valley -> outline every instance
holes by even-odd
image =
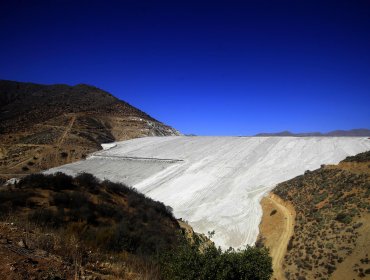
[[[37,277],[51,273],[66,279],[89,276],[107,279],[114,277],[164,279],[195,279],[203,273],[214,275],[221,273],[248,272],[237,260],[248,255],[247,263],[257,258],[264,267],[261,279],[269,279],[273,269],[272,279],[364,279],[370,274],[369,259],[369,193],[370,141],[367,128],[325,133],[265,133],[250,137],[182,136],[177,130],[158,121],[136,108],[104,91],[90,85],[41,85],[0,80],[0,184],[11,178],[25,178],[19,183],[0,187],[1,220],[0,225],[0,254],[10,256],[0,266],[11,270],[10,279],[31,273]],[[70,256],[76,243],[85,246],[83,254],[94,251],[97,255],[89,256],[78,264]],[[107,254],[113,254],[116,259],[107,261],[103,266],[94,267],[95,260],[107,259]],[[189,253],[199,263],[193,263],[199,268],[197,274],[188,264]],[[67,238],[68,252],[60,251],[62,238]],[[165,262],[153,257],[158,250],[167,257]],[[51,233],[54,245],[43,243]],[[243,249],[249,245],[254,246],[242,251],[228,251],[227,248]],[[36,254],[39,250],[49,256],[43,258]],[[156,226],[153,221],[160,221],[161,231]],[[124,236],[126,241],[114,238]],[[257,275],[260,269],[254,271],[251,275]],[[55,271],[48,271],[55,264]],[[264,247],[268,248],[272,261]],[[84,234],[77,238],[78,231]],[[80,198],[84,203],[76,203]],[[26,247],[17,248],[24,243]]]
[[[92,154],[85,160],[51,169],[45,173],[63,172],[70,175],[76,175],[81,172],[93,173],[96,177],[130,185],[150,197],[172,207],[176,217],[186,220],[198,232],[206,234],[210,231],[216,231],[213,239],[217,245],[225,249],[231,247],[240,248],[248,244],[255,244],[259,231],[258,227],[262,216],[260,200],[279,183],[295,177],[309,170],[317,169],[323,164],[335,164],[347,157],[370,149],[370,141],[366,138],[354,137],[182,137],[148,137],[119,142],[107,149]]]

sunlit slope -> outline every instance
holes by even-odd
[[[173,207],[175,215],[189,221],[196,231],[204,233],[215,230],[214,241],[225,249],[230,246],[237,247],[254,243],[258,233],[258,226],[262,213],[259,201],[261,197],[278,183],[294,177],[309,169],[316,169],[322,164],[337,163],[349,155],[353,155],[370,149],[370,140],[366,138],[336,137],[183,137],[149,137],[120,142],[112,148],[95,153],[86,160],[52,169],[47,172],[61,171],[72,175],[81,172],[89,172],[100,178],[123,182],[136,188],[151,197]]]

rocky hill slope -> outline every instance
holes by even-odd
[[[92,86],[82,84],[74,86],[62,85],[43,85],[0,80],[0,175],[4,178],[13,177],[17,174],[23,174],[38,171],[78,160],[85,157],[89,153],[100,149],[100,144],[117,140],[123,140],[146,136],[179,135],[178,131],[154,119],[138,109],[102,90]]]
[[[370,152],[366,152],[345,159],[337,165],[328,165],[314,171],[307,171],[305,174],[280,184],[274,189],[269,199],[271,203],[276,196],[294,207],[293,213],[287,214],[295,217],[293,234],[286,246],[286,253],[282,263],[282,277],[277,278],[282,279],[362,279],[370,276],[370,263],[369,259],[370,245]],[[269,243],[278,230],[279,234],[285,230],[276,226],[267,230],[268,226],[265,220],[269,219],[268,225],[279,219],[282,207],[275,203],[273,208],[263,205],[264,209],[270,209],[264,215],[261,227],[264,232],[265,244]],[[283,224],[287,218],[286,215],[282,218]],[[275,246],[272,244],[272,252]]]

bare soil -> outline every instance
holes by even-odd
[[[288,242],[293,234],[294,226],[295,213],[294,209],[291,205],[284,201],[276,195],[270,193],[268,196],[263,198],[261,202],[263,211],[263,215],[260,227],[260,238],[262,238],[264,245],[269,248],[273,266],[274,273],[272,279],[280,280],[285,279],[282,266],[283,266],[284,257],[286,253]]]

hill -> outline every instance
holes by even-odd
[[[75,86],[63,85],[44,85],[1,80],[0,85],[0,175],[4,178],[13,177],[18,174],[26,174],[82,159],[89,153],[101,149],[100,144],[115,141],[147,136],[179,135],[176,130],[159,122],[140,110],[104,91],[92,86],[81,84]]]
[[[38,279],[72,279],[76,274],[78,279],[89,275],[98,276],[102,274],[113,276],[121,276],[125,279],[131,274],[145,274],[144,267],[152,264],[147,258],[176,245],[179,241],[180,226],[172,214],[171,209],[160,203],[150,199],[132,189],[120,184],[116,184],[106,181],[100,182],[90,174],[81,174],[75,178],[60,173],[49,176],[34,174],[25,177],[17,185],[0,188],[0,233],[2,240],[0,247],[0,255],[8,256],[0,261],[1,278],[5,277],[4,271],[10,272],[7,279],[16,279],[23,273]],[[14,259],[13,270],[6,266]],[[55,278],[45,278],[49,272]],[[47,264],[52,264],[51,268],[47,268]],[[155,267],[151,273],[157,273]]]
[[[223,252],[204,236],[197,235],[183,222],[179,223],[174,217],[171,208],[151,199],[131,188],[121,184],[98,180],[90,174],[84,173],[73,178],[62,173],[52,175],[34,174],[26,176],[18,184],[7,186],[0,186],[0,279],[7,279],[126,279],[178,280],[209,279],[251,279],[268,280],[271,275],[271,260],[266,249],[248,247],[239,251],[230,250]]]
[[[327,133],[316,132],[298,133],[293,133],[289,131],[285,131],[274,133],[261,133],[254,135],[257,136],[280,136],[301,137],[312,137],[316,136],[329,137],[369,137],[370,135],[370,130],[368,129],[354,129],[350,130],[337,130],[331,131]]]
[[[292,236],[285,241],[285,256],[280,263],[283,277],[287,279],[360,279],[370,276],[370,264],[368,256],[370,252],[370,152],[365,152],[352,157],[348,157],[337,165],[323,165],[320,169],[305,172],[305,174],[277,185],[269,198],[265,198],[262,204],[265,211],[261,225],[261,236],[267,246],[274,251],[276,247],[271,240],[279,240],[279,236],[290,226],[286,221],[291,215],[294,219]],[[283,214],[284,210],[288,210],[288,214]]]

